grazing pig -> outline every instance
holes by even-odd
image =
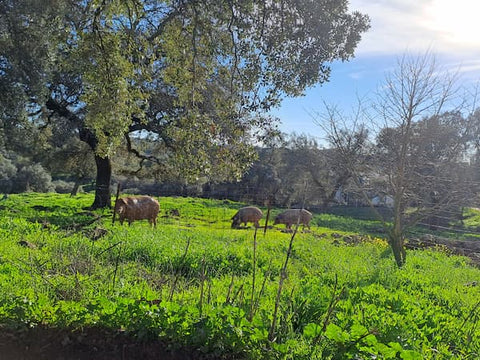
[[[138,197],[126,197],[116,200],[114,211],[119,214],[119,220],[122,225],[126,218],[129,224],[136,220],[148,219],[149,223],[154,225],[156,228],[156,219],[160,208],[159,204],[157,200],[149,196],[142,196]]]
[[[246,226],[248,222],[253,222],[256,228],[260,227],[259,226],[259,221],[263,215],[262,211],[258,208],[253,206],[247,206],[249,207],[244,207],[238,210],[238,211],[232,218],[232,223],[231,228],[238,228],[242,222]]]
[[[292,224],[298,224],[296,223],[302,224],[310,229],[309,223],[312,218],[312,214],[308,211],[304,209],[289,209],[277,215],[274,220],[274,225],[279,224],[285,224],[287,229],[291,229]]]

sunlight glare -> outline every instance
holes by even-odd
[[[427,12],[427,24],[440,33],[447,40],[458,44],[469,45],[480,45],[480,23],[479,19],[480,9],[480,1],[474,0],[458,0],[454,1],[448,0],[433,0]]]

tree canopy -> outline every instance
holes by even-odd
[[[3,146],[8,148],[14,139],[26,139],[26,132],[37,134],[42,141],[51,143],[75,134],[95,152],[97,171],[97,186],[94,207],[109,206],[110,158],[122,145],[138,157],[140,166],[148,166],[160,175],[181,174],[185,177],[210,176],[219,180],[239,177],[248,167],[254,157],[253,141],[258,141],[275,131],[275,122],[265,114],[287,96],[300,96],[308,86],[328,81],[330,73],[329,63],[338,59],[344,61],[351,58],[363,32],[369,28],[369,17],[358,12],[349,12],[347,0],[284,0],[280,1],[236,0],[231,1],[191,0],[158,1],[148,0],[1,0],[0,5],[0,93],[0,116]],[[155,149],[147,154],[135,147],[134,137],[148,138],[155,143]]]

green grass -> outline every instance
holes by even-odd
[[[83,209],[93,202],[92,195],[86,194],[75,198],[53,194],[21,194],[0,203],[0,325],[14,328],[41,326],[74,329],[96,326],[114,330],[120,329],[142,340],[160,339],[175,346],[192,348],[218,358],[277,359],[398,359],[475,359],[480,357],[480,330],[477,325],[480,315],[480,286],[470,286],[480,279],[480,270],[470,266],[466,258],[433,251],[409,251],[406,266],[398,270],[387,245],[378,235],[378,223],[325,214],[315,214],[312,230],[296,234],[287,268],[287,276],[280,294],[277,324],[272,339],[268,339],[279,286],[279,279],[291,238],[281,227],[258,231],[254,261],[254,228],[231,230],[231,217],[242,204],[232,202],[190,198],[160,198],[161,209],[157,229],[151,229],[147,221],[137,221],[130,225],[111,224],[111,210],[87,211]],[[341,240],[341,236],[362,234],[365,241],[350,246]],[[171,215],[174,208],[180,216]]]
[[[463,218],[463,226],[468,229],[475,231],[479,231],[480,229],[480,209],[476,208],[466,208],[464,209]]]

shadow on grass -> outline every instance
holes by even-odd
[[[43,224],[44,227],[48,227],[52,225],[64,230],[79,229],[89,226],[98,221],[111,219],[112,214],[98,212],[86,211],[82,211],[75,213],[64,213],[53,210],[51,212],[47,211],[37,215],[28,217],[28,221],[35,223],[36,222]]]
[[[316,224],[319,226],[329,228],[333,230],[343,231],[348,232],[356,232],[362,234],[374,235],[375,236],[385,237],[385,229],[380,221],[355,219],[355,218],[350,217],[333,215],[329,214],[321,214],[315,217]]]

